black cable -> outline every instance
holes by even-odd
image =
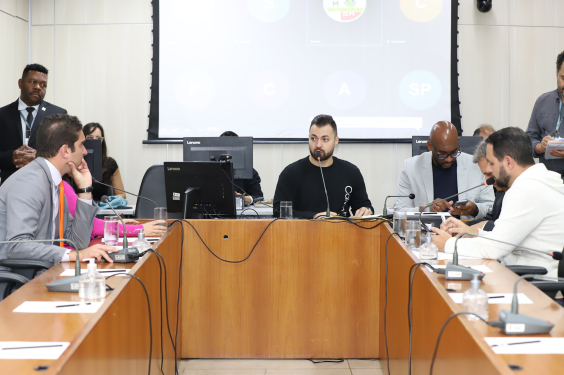
[[[179,276],[177,299],[176,331],[175,334],[174,350],[175,356],[174,360],[175,366],[175,375],[178,375],[177,353],[178,333],[180,316],[179,312],[180,304],[180,294],[182,279],[182,269],[184,250],[184,227],[185,226],[181,225],[182,230],[181,249],[180,253]],[[187,221],[184,218],[183,221]],[[165,288],[166,290],[166,283]]]
[[[384,332],[385,338],[386,358],[388,362],[387,367],[388,375],[390,375],[390,362],[388,345],[387,336],[387,308],[388,286],[388,244],[390,239],[394,234],[400,236],[395,231],[388,236],[386,243],[385,250],[385,291],[384,314]]]
[[[460,312],[454,314],[449,317],[443,325],[438,336],[437,341],[432,359],[430,369],[430,375],[432,375],[435,361],[438,350],[439,344],[444,330],[449,322],[455,317],[461,315],[473,315],[480,319],[482,321],[489,325],[493,326],[495,326],[491,324],[496,322],[489,322],[484,319],[480,316],[474,313],[470,312]]]
[[[121,273],[116,273],[107,277],[106,280],[115,276],[119,275],[123,275],[127,276],[132,277],[138,281],[144,289],[147,301],[149,320],[150,345],[149,355],[148,374],[150,375],[151,371],[152,349],[153,340],[152,329],[152,324],[151,311],[149,297],[147,290],[143,282],[136,276],[132,274],[123,272],[119,272]]]
[[[236,261],[233,261],[221,258],[212,251],[202,238],[199,233],[193,225],[188,220],[184,219],[180,219],[175,221],[176,222],[183,221],[190,225],[202,243],[211,254],[218,259],[225,262],[230,263],[241,263],[247,260],[251,256],[255,249],[258,244],[267,230],[275,221],[279,220],[279,218],[275,218],[271,221],[270,221],[258,239],[248,255],[244,259]],[[183,233],[183,239],[184,237],[184,231]]]
[[[243,217],[243,213],[246,211],[251,211],[256,212],[254,213],[258,216],[256,217],[260,217],[260,216],[256,210],[252,208],[246,208],[244,209],[243,209],[239,215],[240,219],[241,218]]]
[[[408,374],[411,374],[412,347],[413,322],[413,309],[412,305],[413,287],[413,282],[416,272],[419,267],[423,265],[431,267],[432,270],[434,270],[434,267],[428,263],[424,262],[420,262],[412,265],[410,268],[408,281],[409,281],[408,306],[408,316],[409,338],[408,366]]]
[[[168,302],[168,295],[167,270],[166,265],[164,259],[160,253],[153,249],[149,249],[145,252],[153,252],[162,262],[164,270],[165,284],[165,303],[166,315],[167,327],[171,343],[176,354],[176,344],[173,339],[171,330],[170,329],[169,315]]]
[[[344,359],[326,359],[320,360],[310,359],[306,359],[308,360],[315,364],[324,363],[340,363],[344,362]]]

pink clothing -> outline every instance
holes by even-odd
[[[63,180],[64,186],[64,192],[68,207],[69,211],[74,218],[78,196],[74,191],[70,184]],[[104,221],[95,217],[92,232],[92,239],[96,236],[104,236]],[[131,238],[137,236],[138,229],[143,229],[143,225],[126,225],[127,232],[127,236]],[[123,238],[123,226],[119,223],[119,236]]]

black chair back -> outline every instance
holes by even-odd
[[[149,167],[142,180],[139,191],[139,196],[142,196],[151,199],[156,202],[159,207],[167,207],[164,174],[164,165],[160,164]],[[154,204],[151,202],[141,198],[137,198],[135,213],[136,218],[145,219],[150,219],[154,218]],[[168,219],[178,219],[182,217],[182,213],[172,213],[168,212]]]

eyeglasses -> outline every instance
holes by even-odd
[[[443,160],[447,158],[450,156],[453,158],[457,158],[461,153],[461,151],[459,150],[454,151],[450,153],[441,153],[436,150],[436,148],[432,142],[431,143],[439,159]]]
[[[89,140],[97,139],[98,141],[98,139],[102,141],[102,142],[104,141],[104,137],[98,137],[90,136],[86,136],[86,139]]]

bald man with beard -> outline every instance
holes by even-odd
[[[483,183],[485,179],[478,166],[473,163],[471,155],[459,152],[459,137],[456,127],[448,121],[441,121],[433,125],[430,135],[430,139],[427,144],[429,151],[406,160],[402,169],[397,186],[397,195],[407,196],[411,193],[415,194],[415,199],[403,198],[397,198],[394,209],[405,211],[419,211],[419,206],[440,200]],[[478,219],[486,215],[494,200],[494,194],[492,186],[483,186],[457,196],[448,201],[438,203],[430,208],[432,212],[446,212],[468,220]],[[453,206],[455,201],[468,200],[467,204],[456,207]]]

